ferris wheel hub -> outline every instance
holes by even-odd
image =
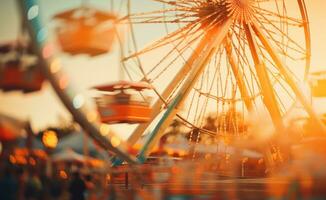
[[[231,17],[232,17],[237,21],[241,23],[251,23],[252,19],[253,19],[254,11],[253,4],[252,0],[225,0],[227,9],[228,11],[228,16]]]
[[[245,24],[251,23],[254,16],[255,11],[253,6],[254,4],[252,0],[211,0],[202,2],[199,8],[197,8],[198,16],[199,18],[203,19],[202,24],[205,27],[219,24],[231,18],[237,23],[247,23]]]

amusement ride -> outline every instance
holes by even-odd
[[[43,80],[49,81],[60,99],[76,121],[95,142],[113,155],[112,161],[115,166],[125,161],[131,164],[143,163],[174,120],[178,119],[189,131],[189,141],[198,142],[201,134],[213,137],[217,140],[240,141],[249,141],[253,132],[242,124],[254,117],[265,118],[273,125],[275,134],[284,134],[290,113],[299,107],[309,116],[322,135],[325,131],[325,127],[314,111],[306,95],[300,85],[306,81],[310,66],[311,47],[308,15],[304,0],[161,0],[110,0],[111,8],[96,8],[96,1],[81,1],[80,5],[58,12],[48,21],[44,21],[41,14],[50,8],[44,7],[36,0],[17,1],[22,12],[23,36],[16,41],[1,45],[0,49],[1,57],[1,89],[5,91],[18,90],[25,92],[34,92],[40,90]],[[95,85],[87,90],[97,90],[97,97],[82,97],[67,79],[57,56],[58,51],[73,59],[81,55],[93,59],[105,54],[116,52],[120,55],[119,65],[109,67],[118,67],[121,72],[120,81],[112,82],[108,73],[107,84]],[[111,132],[108,139],[103,136],[103,124],[117,124],[120,123],[139,124],[125,142]],[[147,138],[136,154],[131,154],[130,150],[146,132]],[[269,164],[273,165],[270,152],[274,145],[271,138],[270,145],[265,150]],[[212,126],[207,126],[207,118],[212,115]],[[93,102],[98,108],[89,107],[86,101]],[[49,33],[56,34],[56,39],[49,37]],[[88,70],[96,70],[96,66],[92,66]],[[51,29],[48,24],[55,25]]]

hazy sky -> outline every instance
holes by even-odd
[[[36,93],[25,95],[18,92],[4,93],[0,92],[0,112],[8,114],[21,119],[30,119],[34,128],[39,129],[52,124],[57,124],[59,116],[65,119],[69,119],[69,115],[48,84],[45,83],[42,91]],[[71,59],[67,56],[61,55],[62,61],[66,71],[73,83],[85,93],[85,88],[97,84],[107,82],[109,80],[118,80],[118,70],[115,66],[117,62],[117,55],[113,54],[99,57],[93,60],[89,60],[85,57],[81,57],[77,59]],[[326,49],[326,23],[325,0],[308,0],[306,3],[310,20],[312,39],[312,71],[326,69],[325,55]],[[14,39],[17,35],[19,21],[19,17],[14,0],[0,0],[1,4],[0,9],[0,24],[2,28],[0,30],[0,41],[3,42]],[[57,11],[59,11],[77,4],[77,0],[73,1],[59,0],[42,0],[42,15],[46,18]],[[109,6],[108,1],[94,0],[100,7]],[[139,0],[138,6],[146,6]],[[323,104],[319,103],[316,105],[320,106]],[[89,77],[97,77],[92,79]]]

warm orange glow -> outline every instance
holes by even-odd
[[[61,77],[59,81],[59,86],[61,89],[65,89],[68,85],[69,81],[68,77],[65,75],[61,76]]]
[[[168,154],[169,155],[173,155],[174,154],[174,150],[172,149],[166,149],[166,150]]]
[[[33,149],[33,155],[37,156],[37,157],[45,160],[46,158],[47,160],[47,155],[45,151],[41,150],[39,150],[35,149],[34,151]]]
[[[105,124],[102,124],[100,127],[100,132],[102,135],[103,136],[107,136],[109,134],[110,130],[110,129],[109,125]]]
[[[67,173],[63,170],[60,170],[59,172],[59,176],[63,179],[67,179],[68,177]]]
[[[9,159],[12,164],[16,164],[16,159],[12,154],[11,156],[10,154]]]
[[[180,173],[180,168],[176,167],[177,166],[173,166],[171,169],[171,172],[175,174]]]
[[[59,59],[54,59],[51,64],[50,67],[51,73],[55,73],[59,72],[61,68],[61,64]]]
[[[206,154],[205,156],[205,160],[206,158],[207,160],[211,158],[213,156],[210,154]]]
[[[16,156],[20,156],[27,157],[29,154],[29,150],[25,148],[15,148],[14,151],[14,155]],[[44,159],[44,161],[47,157],[47,154],[42,150],[33,149],[32,152],[32,154],[38,158]]]
[[[121,143],[121,141],[118,137],[114,136],[111,138],[111,142],[114,147],[116,147],[120,145]]]
[[[97,117],[97,112],[91,111],[88,113],[87,114],[87,119],[91,122],[92,122],[96,121],[98,116]]]
[[[107,182],[110,182],[111,178],[110,174],[107,174],[106,177]]]
[[[96,159],[92,159],[88,160],[88,161],[90,165],[91,166],[97,168],[103,168],[104,166],[104,162],[102,160]]]
[[[48,58],[53,55],[53,45],[51,44],[47,44],[49,45],[46,45],[43,49],[42,53],[43,57],[47,59]]]
[[[58,142],[58,139],[56,133],[53,131],[47,131],[43,133],[42,140],[44,145],[49,148],[55,148]]]
[[[19,164],[26,165],[27,163],[27,161],[25,157],[20,155],[10,155],[9,159],[12,164]]]
[[[184,156],[188,154],[187,153],[185,150],[180,150],[179,153],[180,156]]]
[[[33,166],[37,165],[36,164],[36,160],[33,158],[29,158],[29,164]]]

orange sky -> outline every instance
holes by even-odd
[[[30,119],[34,128],[39,129],[58,122],[58,116],[61,116],[66,119],[69,118],[69,115],[58,100],[51,88],[48,84],[45,84],[42,91],[34,94],[24,95],[16,92],[5,94],[0,92],[0,112],[8,114],[21,119]],[[90,66],[85,66],[86,58],[82,58],[72,61],[63,56],[63,64],[67,66],[65,70],[75,84],[82,90],[96,83],[105,83],[110,75],[110,80],[117,79],[118,73],[117,69],[113,68],[108,69],[107,65],[117,62],[113,55],[108,55],[86,62]],[[306,3],[310,20],[312,39],[312,71],[326,70],[326,21],[325,0],[308,0]],[[14,39],[18,29],[18,18],[14,1],[2,1],[0,9],[0,24],[2,28],[0,30],[0,41],[4,41]],[[323,101],[319,100],[315,103],[319,110],[326,110],[326,105]],[[51,0],[43,2],[60,3],[60,1],[67,7],[67,1],[62,0],[54,1]],[[94,65],[97,66],[96,70],[89,69]],[[90,75],[97,78],[95,80],[89,79]]]

